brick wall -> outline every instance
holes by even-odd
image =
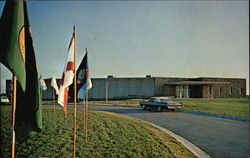
[[[220,82],[227,82],[229,83],[217,84],[213,84],[213,89],[214,95],[213,93],[214,98],[245,98],[246,96],[246,79],[228,78],[198,78],[197,80],[203,81]],[[207,93],[207,90],[203,90],[206,91]]]

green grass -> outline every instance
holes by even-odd
[[[245,118],[249,118],[249,100],[245,98],[221,98],[207,99],[202,98],[193,99],[195,98],[190,98],[188,99],[172,99],[175,101],[183,102],[184,104],[184,108],[182,108],[182,110],[186,110],[200,112],[215,114],[220,114]],[[129,100],[115,101],[107,101],[109,102],[101,101],[90,101],[90,104],[97,105],[118,105],[135,106],[139,106],[139,102],[143,100],[144,99],[127,99]]]
[[[190,98],[188,99],[173,99],[173,101],[183,102],[184,104],[184,108],[182,108],[182,110],[186,110],[200,112],[215,114],[219,114],[233,116],[244,118],[250,118],[249,115],[249,99],[243,98],[216,98],[212,99],[198,98]],[[94,105],[109,105],[130,106],[139,106],[139,102],[141,101],[145,101],[145,99],[126,99],[128,100],[108,101],[109,102],[103,101],[89,101],[89,104]],[[49,104],[49,101],[45,102],[43,102]]]
[[[249,118],[249,100],[245,98],[216,98],[212,99],[198,98],[191,98],[187,99],[173,99],[173,101],[177,101],[185,103],[184,104],[184,108],[182,108],[182,110],[186,110],[200,112],[215,114],[220,114],[245,118]],[[109,102],[101,101],[90,101],[90,104],[95,105],[118,105],[135,106],[139,106],[139,102],[143,100],[144,99],[127,99],[129,100],[115,101],[107,101]]]
[[[128,99],[124,100],[108,100],[107,103],[104,99],[104,101],[89,101],[89,104],[94,105],[114,105],[129,106],[138,106],[140,101],[144,101],[147,99]],[[55,103],[52,101],[42,101],[42,104],[48,104],[52,105]],[[84,103],[76,103],[81,105]],[[73,104],[71,101],[70,104]]]
[[[208,113],[215,114],[221,114],[226,115],[239,117],[244,118],[249,118],[249,100],[244,98],[238,99],[240,98],[224,98],[218,99],[220,98],[212,99],[194,99],[190,98],[188,99],[175,99],[173,100],[183,102],[184,106],[183,110],[188,110],[192,111]]]
[[[77,148],[76,153],[77,157],[105,157],[109,158],[116,157],[153,157],[151,158],[160,157],[176,157],[181,158],[196,157],[191,153],[185,147],[176,140],[158,129],[140,121],[120,115],[106,112],[90,111],[89,115],[90,119],[90,124],[89,139],[88,143],[84,143],[82,113],[82,109],[78,109],[77,114]],[[69,111],[68,117],[65,117],[61,108],[56,108],[56,115],[53,114],[53,108],[43,108],[43,132],[40,133],[21,143],[16,143],[16,157],[28,157],[32,158],[37,157],[58,157],[67,158],[72,156],[73,140],[73,111],[71,108]],[[1,107],[1,153],[0,157],[6,158],[9,157],[10,113],[10,107]]]
[[[182,110],[186,110],[214,114],[219,114],[232,116],[244,118],[250,118],[249,115],[249,99],[243,98],[216,98],[212,99],[198,98],[190,98],[188,99],[173,99],[173,101],[177,101],[185,103],[184,104],[184,108],[182,108]],[[89,104],[94,105],[110,105],[131,106],[139,106],[139,102],[146,100],[144,99],[126,99],[128,100],[108,101],[109,102],[103,101],[90,101]]]
[[[106,102],[107,101],[90,101],[89,103],[93,105],[114,105],[129,106],[138,106],[140,101],[145,101],[145,99],[128,99],[126,100],[110,100]]]

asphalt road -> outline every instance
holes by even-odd
[[[137,118],[157,125],[167,129],[184,138],[191,142],[200,148],[212,157],[219,158],[245,158],[249,157],[249,122],[246,122],[214,117],[203,116],[199,115],[180,112],[164,112],[146,111],[142,110],[138,107],[111,106],[98,106],[89,106],[89,109],[101,111],[105,111],[112,112],[129,116]]]

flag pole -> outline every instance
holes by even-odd
[[[86,144],[88,142],[88,89],[86,88]],[[86,86],[87,87],[87,86]]]
[[[82,105],[84,105],[83,109],[84,109],[83,113],[84,117],[84,129],[85,143],[87,143],[87,86],[86,84],[86,89],[85,90],[86,94],[84,98],[84,104]],[[87,48],[86,51],[87,53]],[[86,83],[87,85],[87,82]]]
[[[1,91],[1,86],[2,80],[1,77],[2,79],[1,72],[1,62],[0,64],[0,94],[2,94]]]
[[[88,140],[88,84],[87,86],[88,82],[86,78],[86,116],[85,114],[86,118],[86,129],[85,127],[86,131],[86,136],[85,141],[87,144]],[[86,49],[86,55],[88,52],[86,47]]]
[[[83,112],[84,118],[84,130],[85,140],[85,144],[87,142],[86,139],[86,126],[87,128],[86,123],[87,123],[86,118],[86,95],[84,98],[84,105],[83,103],[84,107],[83,106],[84,112],[83,110],[84,114]]]
[[[83,131],[85,136],[86,121],[85,123],[85,105],[86,101],[85,103],[86,100],[84,96],[83,103]],[[86,141],[85,140],[85,142],[86,142]]]
[[[55,96],[55,90],[52,88],[53,101],[54,105],[54,118],[55,116],[55,101],[56,103]]]
[[[54,105],[54,118],[55,116],[55,101],[56,103],[55,96],[55,90],[52,86],[52,97]],[[52,72],[52,75],[51,84],[53,79],[54,73],[54,72]]]
[[[77,157],[76,156],[76,39],[75,30],[75,26],[73,26],[74,38],[74,139],[73,154],[73,158]]]
[[[85,143],[87,143],[86,131],[87,125],[87,117],[86,114],[87,116],[86,110],[86,106],[87,108],[86,103],[86,97],[85,95],[84,102],[84,131],[85,139]]]
[[[14,129],[15,121],[16,103],[16,80],[17,80],[15,76],[13,74],[12,83],[13,83],[12,87],[13,85],[12,90],[12,121],[10,129],[11,129],[11,158],[14,158],[15,156],[15,133]]]

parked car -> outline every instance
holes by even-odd
[[[165,97],[152,97],[148,100],[150,101],[144,101],[140,102],[140,107],[141,105],[142,109],[146,110],[150,108],[155,109],[159,110],[157,111],[162,111],[164,109],[169,109],[176,110],[182,108],[184,105],[183,106],[182,102],[175,102],[170,99],[171,98]]]
[[[9,104],[10,103],[8,97],[6,96],[0,96],[0,104]]]

